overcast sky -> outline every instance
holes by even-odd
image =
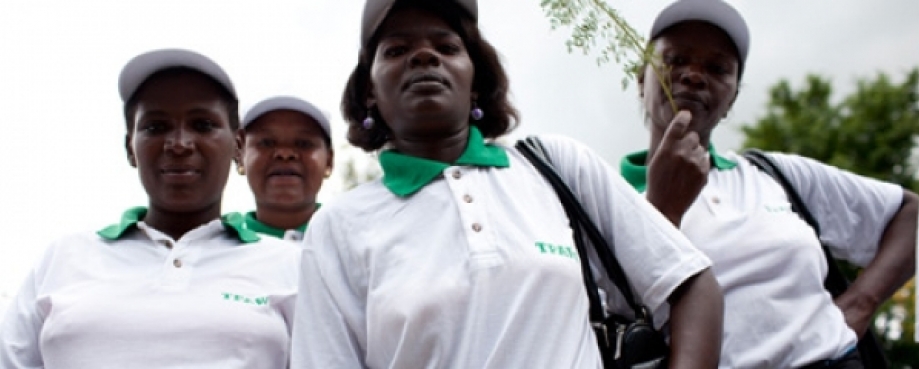
[[[130,57],[157,47],[185,47],[204,53],[223,65],[236,83],[244,108],[271,94],[293,94],[308,99],[330,113],[336,144],[343,144],[344,127],[338,107],[344,83],[356,60],[361,0],[231,0],[83,1],[0,0],[0,113],[5,134],[0,150],[4,161],[0,191],[0,227],[4,240],[0,245],[0,311],[49,242],[67,233],[98,229],[119,219],[123,209],[147,203],[135,170],[128,166],[123,146],[124,126],[116,85],[119,70]],[[906,70],[919,65],[919,0],[747,0],[732,2],[746,18],[751,29],[752,42],[741,93],[735,107],[714,136],[715,145],[724,151],[740,146],[739,126],[761,116],[768,87],[784,77],[798,86],[808,72],[832,77],[838,92],[851,91],[854,81],[884,71],[900,82]],[[614,164],[625,153],[644,148],[648,140],[634,85],[623,91],[621,67],[611,64],[597,67],[594,57],[567,53],[564,44],[569,30],[552,31],[536,0],[489,0],[480,2],[480,23],[485,35],[501,53],[510,75],[513,98],[522,115],[522,124],[512,137],[541,132],[564,133],[586,142]],[[670,1],[651,0],[608,1],[639,31],[646,34],[655,14]],[[225,211],[247,211],[254,205],[243,178],[233,175],[225,193]],[[333,200],[338,182],[333,177],[320,196],[324,202]]]

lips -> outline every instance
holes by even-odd
[[[673,94],[673,98],[675,103],[679,106],[691,105],[701,107],[707,110],[708,106],[706,100],[699,95],[691,92],[679,92]]]
[[[273,168],[268,173],[268,177],[297,177],[302,178],[303,176],[301,172],[293,168]]]
[[[201,170],[193,166],[185,165],[169,165],[161,168],[160,173],[165,180],[170,183],[186,183],[194,181],[201,175]]]
[[[406,90],[410,88],[414,85],[427,84],[436,85],[440,85],[444,87],[449,87],[450,85],[448,80],[442,76],[438,74],[429,72],[426,72],[413,75],[403,84],[403,90]]]

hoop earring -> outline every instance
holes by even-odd
[[[473,120],[477,121],[481,120],[484,116],[484,112],[478,106],[476,100],[472,100],[472,108],[470,112],[470,115]]]

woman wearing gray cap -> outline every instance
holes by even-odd
[[[214,62],[201,54],[181,49],[155,50],[135,57],[122,70],[119,81],[127,129],[125,141],[128,163],[136,168],[149,204],[127,210],[119,222],[101,230],[64,237],[52,244],[26,280],[0,327],[0,369],[61,368],[71,369],[128,368],[258,369],[288,367],[289,335],[297,286],[299,248],[283,241],[260,237],[244,227],[241,214],[221,214],[222,193],[238,152],[234,135],[238,126],[237,97],[228,75]]]
[[[237,168],[239,173],[245,175],[255,198],[256,210],[245,215],[246,227],[259,233],[290,240],[300,240],[309,220],[321,205],[315,201],[324,179],[330,176],[333,166],[334,153],[331,145],[329,121],[319,109],[307,101],[292,96],[277,96],[260,101],[249,110],[243,120],[236,137],[243,152]]]
[[[367,151],[378,151],[384,177],[342,195],[314,216],[306,233],[292,352],[292,368],[603,368],[588,316],[588,300],[579,258],[576,252],[569,222],[553,189],[519,151],[492,141],[508,133],[516,124],[518,114],[508,100],[508,80],[494,48],[479,33],[475,0],[368,0],[364,8],[361,55],[345,89],[342,106],[349,125],[348,140]],[[544,137],[543,142],[564,176],[598,219],[640,298],[663,321],[670,314],[672,368],[715,368],[720,345],[721,297],[706,258],[592,151],[580,144],[562,137]],[[622,305],[617,297],[608,303]]]
[[[713,130],[728,111],[736,98],[750,43],[747,27],[739,12],[720,0],[680,0],[663,10],[656,18],[651,33],[651,43],[667,68],[674,100],[679,113],[675,113],[650,67],[638,81],[651,133],[650,149],[624,157],[620,168],[624,177],[681,230],[701,250],[713,260],[713,270],[725,295],[725,316],[721,368],[862,368],[856,345],[859,336],[867,331],[876,308],[914,274],[917,214],[917,195],[894,185],[862,177],[799,156],[774,153],[766,154],[787,178],[819,225],[819,236],[793,209],[782,185],[739,154],[717,152],[709,141]],[[846,292],[834,300],[823,284],[829,267],[820,242],[826,243],[833,255],[867,267]]]

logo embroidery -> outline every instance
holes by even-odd
[[[786,212],[792,212],[791,205],[786,203],[787,204],[767,204],[766,203],[765,208],[767,212],[775,213]]]
[[[259,306],[268,304],[269,300],[268,296],[255,297],[251,297],[235,294],[225,292],[220,294],[224,300],[237,302],[247,304],[255,305]]]
[[[565,257],[576,260],[579,260],[579,257],[577,253],[576,249],[570,246],[566,246],[556,245],[544,242],[536,242],[535,246],[539,249],[542,254],[547,254],[560,256]]]

